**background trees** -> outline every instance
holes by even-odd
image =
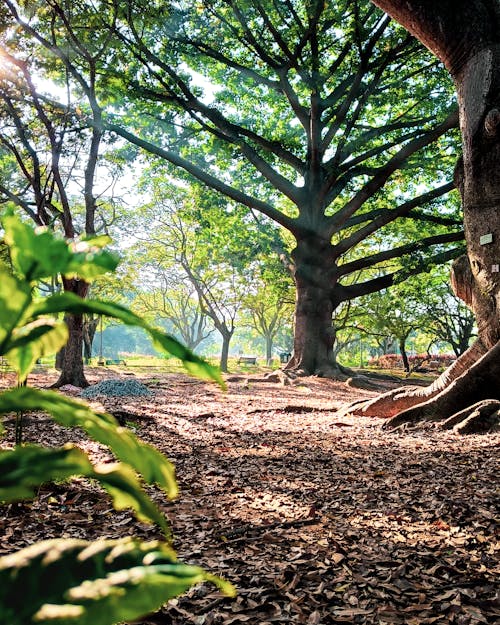
[[[169,319],[182,337],[200,341],[208,335],[207,328],[215,328],[222,341],[220,364],[222,370],[227,371],[230,343],[236,328],[237,318],[245,303],[262,288],[262,276],[257,276],[272,245],[282,245],[278,235],[273,227],[261,232],[261,225],[236,206],[227,206],[224,200],[195,186],[189,189],[169,184],[161,177],[154,180],[147,176],[149,181],[145,187],[151,194],[151,200],[142,207],[134,223],[135,234],[141,241],[134,249],[135,262],[140,264],[139,281],[150,283],[149,292],[140,296],[136,303],[141,309],[153,308]],[[268,323],[266,314],[261,321]],[[254,310],[257,305],[254,298]]]
[[[265,340],[265,360],[267,365],[271,366],[276,342],[281,332],[287,328],[291,327],[294,300],[291,282],[283,267],[277,260],[273,264],[272,260],[263,265],[255,262],[251,274],[251,288],[244,298],[243,303],[244,312],[248,318],[248,325]],[[291,347],[281,346],[280,353],[288,353]]]
[[[98,64],[108,53],[109,37],[88,30],[90,15],[84,2],[72,6],[71,16],[68,12],[69,5],[49,4],[36,10],[7,0],[3,6],[5,21],[2,32],[2,70],[0,78],[0,140],[2,176],[0,196],[18,207],[38,225],[61,230],[69,240],[81,234],[92,236],[107,226],[106,204],[102,198],[110,178],[103,172],[101,155],[103,150],[102,108],[97,94]],[[80,386],[86,386],[82,360],[83,320],[81,315],[68,314],[66,320],[69,330],[69,339],[65,348],[58,385],[70,383]],[[64,275],[61,279],[65,291],[85,297],[88,291],[87,281]]]
[[[296,286],[294,366],[307,372],[334,373],[332,313],[341,302],[390,286],[399,267],[392,261],[413,252],[446,260],[458,252],[448,245],[461,239],[455,201],[440,200],[454,185],[446,174],[455,142],[450,132],[457,124],[450,87],[436,62],[424,54],[419,45],[367,2],[314,3],[290,2],[283,6],[274,3],[207,0],[194,6],[189,3],[172,5],[169,14],[141,2],[130,3],[113,26],[120,44],[121,65],[114,62],[113,73],[128,84],[127,99],[138,115],[122,115],[123,100],[107,127],[127,140],[178,167],[220,193],[278,223],[293,235],[294,245],[289,264]],[[409,220],[416,225],[411,238],[401,240],[395,220]]]

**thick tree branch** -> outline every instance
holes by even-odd
[[[375,278],[362,283],[358,283],[346,286],[339,284],[332,290],[332,298],[337,305],[344,301],[347,301],[355,298],[373,293],[389,287],[398,282],[401,276],[406,276],[405,270],[398,271]],[[424,271],[428,263],[437,264],[441,264],[453,259],[463,254],[463,248],[453,248],[427,259],[420,265],[413,267],[412,272],[417,273]]]
[[[294,234],[299,230],[295,220],[287,216],[275,209],[272,205],[252,197],[241,191],[223,182],[173,151],[164,149],[144,139],[142,139],[117,125],[113,124],[107,124],[106,128],[110,131],[115,133],[147,152],[158,156],[173,164],[182,168],[194,177],[213,189],[220,192],[226,196],[246,206],[257,210],[275,221]]]
[[[404,203],[393,209],[386,209],[363,227],[341,241],[336,247],[336,252],[340,255],[344,253],[365,239],[370,235],[389,223],[400,217],[408,215],[412,209],[422,206],[443,195],[451,191],[454,187],[454,183],[450,182],[419,196],[418,196]],[[335,230],[330,230],[330,236],[334,234]],[[346,228],[346,223],[342,229]]]
[[[384,185],[392,173],[399,169],[410,156],[419,150],[433,142],[443,134],[452,128],[456,127],[458,123],[458,113],[455,109],[442,123],[425,133],[421,136],[411,141],[397,152],[384,166],[380,167],[376,175],[340,210],[333,216],[331,227],[332,232],[339,228],[371,197]]]
[[[462,219],[431,214],[420,211],[413,210],[408,214],[402,216],[402,218],[449,226],[460,226],[464,223]],[[384,214],[391,209],[380,208],[353,216],[346,222],[341,230],[347,229],[360,224],[368,222]]]
[[[374,266],[381,262],[404,256],[413,253],[424,250],[433,245],[441,244],[459,241],[464,239],[464,232],[449,233],[431,236],[399,247],[390,249],[343,264],[338,269],[338,275],[342,276]]]

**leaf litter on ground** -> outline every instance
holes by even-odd
[[[349,388],[337,382],[307,377],[298,387],[242,382],[229,383],[227,392],[181,375],[167,374],[151,379],[138,376],[135,380],[155,392],[145,403],[144,397],[98,395],[99,406],[116,415],[145,441],[155,445],[175,462],[181,493],[175,502],[166,501],[159,491],[153,495],[170,519],[179,557],[227,578],[239,588],[237,599],[224,598],[207,585],[194,588],[142,622],[163,625],[210,625],[295,623],[327,625],[331,623],[398,624],[452,623],[459,625],[500,622],[499,577],[499,434],[465,437],[428,427],[414,432],[389,434],[380,430],[380,419],[343,416],[340,420],[335,411],[343,402],[374,395],[369,391]],[[160,537],[158,529],[137,522],[128,511],[116,512],[95,485],[84,480],[44,486],[35,501],[9,505],[0,511],[0,553],[5,554],[44,538],[61,536],[87,538],[133,534],[149,539]],[[101,462],[109,458],[108,450],[86,440],[82,432],[64,430],[39,414],[29,414],[26,422],[25,440],[56,446],[72,440]],[[39,376],[34,383],[47,386],[52,380]],[[13,444],[10,430],[2,444]]]

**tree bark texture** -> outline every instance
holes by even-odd
[[[58,387],[68,384],[83,388],[88,386],[89,384],[85,377],[82,354],[83,350],[83,315],[68,315],[64,318],[68,326],[69,334],[69,338],[64,350],[63,359],[60,376],[53,386]],[[84,280],[62,278],[65,291],[74,293],[80,297],[85,298],[88,292],[88,285]]]
[[[266,335],[265,337],[266,355],[266,365],[271,367],[272,363],[273,343],[273,336],[271,335]]]
[[[298,240],[297,245],[292,253],[294,278],[296,289],[294,352],[292,358],[286,366],[287,370],[293,369],[294,371],[325,376],[342,375],[335,364],[334,350],[335,332],[332,321],[335,304],[333,297],[336,265],[333,246],[326,240],[316,236],[312,236]]]
[[[458,97],[463,156],[455,170],[455,180],[462,197],[467,255],[455,264],[452,279],[455,291],[474,311],[478,327],[479,342],[497,355],[500,336],[500,275],[498,268],[500,260],[500,5],[497,0],[444,0],[438,3],[428,0],[411,0],[405,3],[394,0],[374,0],[375,4],[386,11],[426,45],[447,67],[455,83]],[[453,403],[452,395],[462,394],[471,403],[492,395],[498,387],[498,378],[491,378],[492,359],[483,356],[477,365],[482,371],[475,368],[458,379],[447,399],[436,399],[443,410]],[[419,413],[417,407],[412,414],[404,413],[394,418],[392,425],[434,412],[427,404]]]
[[[85,362],[88,363],[92,357],[92,348],[95,335],[99,319],[98,317],[93,318],[86,316],[83,322],[83,353]]]
[[[222,339],[222,344],[220,361],[219,365],[222,372],[228,372],[228,365],[229,349],[230,341],[233,333],[221,333]]]

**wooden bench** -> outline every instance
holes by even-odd
[[[254,356],[239,356],[237,363],[240,364],[256,365],[257,363],[257,358]]]

